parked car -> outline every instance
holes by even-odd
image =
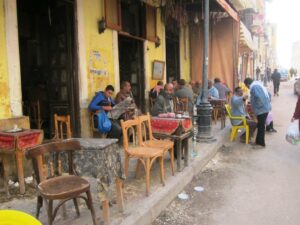
[[[296,79],[296,80],[294,84],[294,93],[295,95],[299,95],[300,93],[300,79]]]
[[[279,69],[279,72],[281,76],[281,81],[287,81],[288,79],[288,70],[286,69]]]

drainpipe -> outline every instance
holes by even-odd
[[[195,139],[199,142],[211,142],[215,141],[215,140],[211,134],[211,121],[212,107],[208,100],[208,75],[209,53],[209,1],[211,0],[205,0],[204,3],[204,41],[203,62],[202,85],[202,93],[201,100],[199,105],[197,105],[197,116],[198,133]]]

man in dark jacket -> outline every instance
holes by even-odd
[[[164,86],[164,90],[161,90],[159,94],[151,111],[151,115],[154,116],[158,116],[159,114],[173,112],[173,87],[172,83],[169,83]]]
[[[274,69],[274,71],[271,77],[272,81],[273,79],[274,92],[274,96],[277,96],[275,95],[279,96],[279,95],[278,91],[279,93],[280,80],[281,76],[277,69]]]

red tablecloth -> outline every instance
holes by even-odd
[[[152,117],[151,120],[152,132],[155,133],[173,134],[180,126],[183,128],[184,132],[186,132],[192,128],[192,122],[190,118],[166,118]]]
[[[32,130],[28,129],[30,130],[26,130],[19,132],[12,133],[4,132],[0,132],[0,153],[2,149],[3,150],[9,150],[13,151],[17,149],[23,150],[34,146],[38,144],[40,140],[42,132],[41,130]]]

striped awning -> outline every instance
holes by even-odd
[[[244,24],[240,21],[240,41],[239,39],[240,50],[249,51],[249,50],[251,51],[255,50],[255,46],[250,32]]]
[[[257,11],[257,1],[255,0],[229,0],[235,8],[235,9],[239,11],[247,9],[254,9],[252,10]]]

